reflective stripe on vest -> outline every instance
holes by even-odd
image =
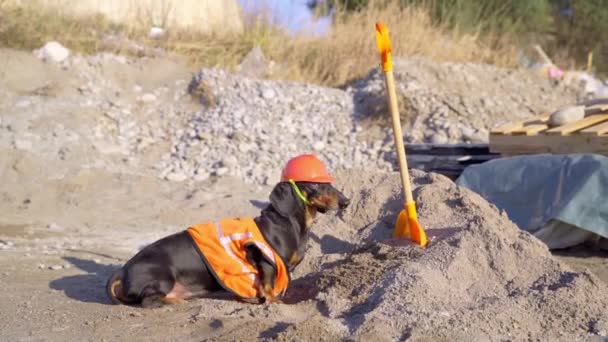
[[[253,243],[260,249],[269,262],[273,263],[277,271],[273,293],[276,297],[282,295],[287,289],[289,281],[288,271],[282,259],[266,241],[252,218],[236,218],[234,219],[225,219],[218,222],[211,222],[195,225],[187,229],[205,262],[221,285],[241,298],[258,298],[259,271],[247,261],[246,245]]]

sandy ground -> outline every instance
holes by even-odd
[[[527,340],[591,340],[608,335],[607,255],[584,247],[552,254],[537,240],[516,228],[503,214],[477,196],[459,188],[442,176],[414,172],[415,193],[421,222],[434,239],[426,250],[390,239],[393,223],[402,203],[398,175],[365,170],[337,171],[338,185],[353,200],[350,208],[340,213],[320,216],[315,223],[307,256],[295,273],[284,303],[267,305],[242,304],[225,296],[193,300],[181,305],[148,310],[109,304],[103,285],[111,272],[146,244],[198,222],[216,218],[257,214],[266,201],[270,188],[245,184],[238,179],[223,177],[200,181],[172,182],[159,179],[150,164],[168,146],[161,141],[134,158],[100,152],[99,146],[86,135],[101,115],[91,108],[80,112],[78,102],[50,114],[59,98],[75,90],[76,78],[42,65],[27,54],[12,53],[12,59],[0,68],[0,114],[0,214],[0,285],[5,295],[0,298],[0,341],[196,341],[303,340],[414,341]],[[187,77],[187,70],[171,61],[155,61],[158,74],[147,74],[141,65],[123,69],[107,66],[107,74],[130,87],[134,79],[146,89]],[[17,142],[30,134],[38,134],[32,147]],[[34,103],[26,109],[16,105],[25,95]],[[64,131],[79,133],[79,140]],[[58,123],[66,128],[56,134]]]
[[[185,304],[151,310],[111,305],[105,297],[104,284],[108,275],[142,246],[158,238],[205,219],[235,215],[255,215],[271,189],[255,189],[232,179],[216,179],[203,183],[178,185],[150,177],[107,172],[103,170],[73,170],[69,178],[26,182],[32,174],[19,174],[14,167],[17,158],[23,164],[28,157],[16,155],[11,164],[4,163],[1,210],[4,214],[1,222],[0,283],[7,295],[0,298],[0,329],[3,341],[121,340],[254,340],[258,339],[301,340],[337,340],[351,335],[357,340],[375,339],[384,341],[406,338],[421,340],[432,331],[431,340],[451,340],[428,311],[417,307],[410,300],[411,310],[396,304],[392,310],[401,310],[411,329],[391,327],[385,316],[368,317],[357,314],[357,310],[376,312],[381,302],[391,307],[388,297],[366,309],[367,302],[382,288],[392,289],[396,286],[383,278],[400,265],[409,265],[407,272],[427,279],[409,280],[398,298],[409,298],[408,291],[428,297],[429,304],[450,292],[449,283],[436,274],[417,273],[416,261],[424,252],[415,246],[394,244],[390,239],[390,227],[400,203],[384,198],[398,195],[398,177],[372,173],[339,175],[342,188],[355,199],[352,207],[335,217],[327,215],[317,221],[307,258],[296,273],[285,303],[259,306],[239,303],[226,298],[196,299]],[[443,207],[433,194],[444,191],[433,190],[428,193],[417,191],[421,220],[437,244],[453,237],[455,231],[471,225],[457,212],[459,207]],[[492,261],[509,270],[504,272],[539,274],[569,268],[551,257],[538,242],[528,237],[513,237],[520,243],[533,245],[530,254],[514,255]],[[438,268],[451,269],[451,262],[464,263],[452,272],[463,274],[450,286],[467,286],[484,281],[472,270],[481,266],[469,264],[477,258],[486,258],[491,251],[468,255],[476,247],[466,244],[457,248],[468,253],[461,258],[430,250],[429,256]],[[468,316],[463,318],[475,339],[499,338],[491,330],[501,331],[501,338],[517,340],[529,334],[542,340],[543,328],[515,325],[501,330],[489,320],[483,327],[473,310],[466,310]],[[605,254],[589,256],[589,251],[579,250],[559,257],[581,271],[588,269],[607,281]],[[568,337],[584,337],[588,327],[577,328],[580,317],[568,322],[542,314],[543,318],[562,323]],[[578,285],[592,297],[605,292],[605,284],[589,273],[580,273],[594,278],[590,284]],[[452,321],[455,340],[466,340],[465,329]],[[593,317],[598,313],[586,312],[586,298],[576,293],[578,309]],[[29,159],[28,170],[53,167]],[[427,286],[427,280],[439,284],[423,291],[415,286]],[[527,264],[542,254],[542,266]],[[456,314],[466,314],[445,306],[445,315]],[[510,303],[516,307],[515,313],[522,314],[526,306]],[[458,302],[475,303],[477,299],[461,297]],[[447,179],[433,180],[426,183],[450,184]],[[549,315],[555,314],[554,309],[545,309]],[[523,321],[538,318],[526,315]],[[415,326],[426,326],[419,333]],[[475,236],[469,242],[478,243]]]

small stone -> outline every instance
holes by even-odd
[[[55,231],[60,231],[64,230],[63,227],[62,227],[55,223],[51,223],[47,225],[47,229]]]
[[[316,151],[320,151],[324,149],[326,144],[321,141],[318,141],[313,144],[313,149]]]
[[[472,137],[475,133],[475,129],[472,128],[468,126],[464,126],[464,125],[460,127],[461,134],[463,138],[467,140],[471,140],[470,137]]]
[[[180,182],[185,181],[188,177],[184,173],[175,171],[170,173],[166,176],[167,181],[168,180],[174,182]]]
[[[141,96],[140,100],[145,103],[151,103],[156,101],[157,99],[157,98],[154,94],[148,93],[146,93]]]
[[[235,156],[231,155],[226,157],[221,161],[222,166],[229,167],[233,167],[238,165],[238,160]]]
[[[133,88],[133,92],[137,93],[141,93],[143,90],[143,88],[142,87],[138,85],[134,85]]]
[[[251,144],[249,144],[245,142],[241,142],[238,148],[240,152],[245,153],[246,153],[253,149],[252,148]]]
[[[225,167],[220,167],[220,168],[215,171],[217,172],[215,172],[217,176],[222,176],[228,173],[229,172],[229,168]]]
[[[63,266],[61,265],[55,265],[47,267],[51,270],[59,270],[63,268]]]
[[[160,39],[164,37],[166,33],[166,32],[163,28],[159,27],[151,27],[148,36],[152,39]]]
[[[203,181],[207,180],[210,176],[210,173],[205,170],[201,169],[198,169],[193,177],[195,181]]]
[[[38,268],[41,269],[45,269],[46,267],[44,264],[40,263],[39,265],[38,263]]]
[[[44,46],[39,49],[34,51],[37,58],[47,61],[50,61],[58,63],[63,61],[69,57],[70,51],[58,42],[54,41],[50,41],[52,42],[47,42]]]
[[[198,138],[199,140],[208,141],[212,139],[212,135],[206,132],[199,132],[198,134]]]
[[[262,92],[262,97],[267,100],[273,99],[274,98],[276,94],[274,90],[271,88],[265,88]]]
[[[477,130],[474,134],[469,137],[469,140],[474,143],[487,143],[489,140],[489,134],[487,130],[483,129],[479,130]]]
[[[560,126],[583,119],[585,116],[585,106],[566,106],[561,108],[555,112],[551,114],[548,121],[548,125],[551,127]]]
[[[434,144],[438,144],[438,145],[442,144],[446,144],[448,143],[448,139],[444,134],[440,133],[436,133],[432,135],[430,139],[430,143]]]

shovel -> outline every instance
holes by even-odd
[[[395,227],[394,236],[397,238],[407,238],[423,247],[427,245],[427,239],[425,231],[418,222],[415,203],[412,194],[405,151],[403,141],[403,137],[395,90],[392,61],[391,56],[392,49],[387,26],[381,22],[376,22],[376,41],[378,50],[380,54],[382,67],[385,75],[386,85],[388,96],[388,102],[392,118],[394,138],[400,167],[400,173],[402,184],[405,194],[405,198],[404,209],[400,211]]]

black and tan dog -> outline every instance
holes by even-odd
[[[270,203],[256,218],[227,220],[191,227],[187,230],[164,238],[144,248],[108,279],[106,289],[109,296],[114,302],[133,305],[140,304],[145,307],[156,307],[185,300],[194,297],[203,297],[211,292],[227,290],[246,302],[259,303],[277,301],[287,288],[290,273],[304,258],[310,227],[317,212],[324,213],[329,210],[343,209],[348,206],[350,200],[328,182],[288,182],[279,182],[270,193]],[[262,237],[247,233],[226,231],[247,224],[258,227]],[[238,270],[220,268],[229,262]],[[239,243],[243,254],[239,262],[237,249]],[[212,244],[215,239],[215,245],[204,247],[207,242]]]

